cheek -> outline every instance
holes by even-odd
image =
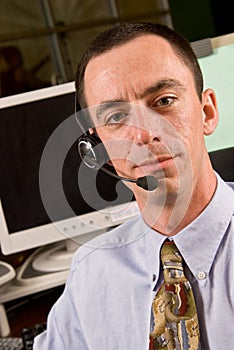
[[[188,147],[195,146],[195,147],[204,139],[203,134],[203,126],[201,110],[197,108],[191,108],[186,111],[185,109],[182,113],[178,112],[176,116],[175,115],[172,121],[172,122],[178,137]]]
[[[115,170],[118,175],[124,177],[129,177],[130,172],[129,171],[129,167],[126,160],[127,159],[115,158],[113,160],[112,158],[109,164],[115,169]],[[131,185],[127,187],[131,188]],[[126,181],[125,185],[128,184]]]
[[[105,148],[106,149],[111,161],[114,161],[115,159],[120,160],[125,160],[129,158],[129,153],[130,155],[131,151],[135,144],[134,140],[131,136],[131,133],[128,133],[129,129],[129,128],[122,127],[120,132],[115,130],[110,130],[105,127],[99,127],[97,128],[96,129],[97,133],[103,144]]]
[[[181,139],[184,144],[184,149],[186,153],[185,156],[187,166],[188,164],[191,168],[193,173],[196,172],[196,168],[199,166],[201,159],[205,146],[205,141],[203,135],[202,122],[202,118],[198,114],[194,114],[197,118],[187,118],[186,123],[182,123],[178,126]]]
[[[131,141],[127,139],[121,138],[113,138],[108,135],[106,135],[106,133],[102,131],[97,128],[97,132],[100,139],[101,139],[102,143],[106,150],[108,154],[110,160],[113,165],[117,163],[119,167],[119,164],[123,165],[128,156],[129,151],[131,147]]]

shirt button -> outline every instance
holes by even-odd
[[[202,280],[206,278],[206,273],[203,271],[199,271],[197,274],[197,278],[200,280]]]

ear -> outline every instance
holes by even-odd
[[[212,89],[206,89],[202,94],[203,117],[203,134],[207,136],[212,134],[215,130],[218,123],[218,114],[217,101],[215,93]]]

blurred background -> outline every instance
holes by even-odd
[[[62,83],[73,81],[77,64],[85,49],[98,33],[111,26],[124,21],[152,21],[165,24],[176,29],[186,36],[191,41],[233,32],[234,20],[226,18],[231,16],[228,1],[200,0],[193,1],[181,0],[68,0],[0,0],[0,96],[2,97]]]

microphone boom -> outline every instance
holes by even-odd
[[[113,173],[104,167],[100,167],[100,171],[101,170],[107,174],[119,180],[135,183],[136,183],[136,185],[142,188],[147,191],[153,191],[158,187],[158,183],[157,179],[153,176],[150,175],[138,178],[136,180],[119,176]]]

